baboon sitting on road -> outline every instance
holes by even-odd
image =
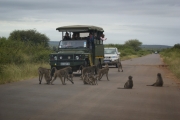
[[[133,85],[133,83],[132,76],[127,77],[130,79],[125,83],[124,88],[127,89],[132,89]]]
[[[88,76],[88,78],[89,84],[94,85],[98,85],[97,80],[97,75],[92,75]]]
[[[97,69],[95,65],[87,67],[83,67],[82,72],[81,78],[84,80],[85,74],[88,73],[94,74],[96,69]]]
[[[38,68],[39,78],[39,84],[41,84],[43,77],[43,75],[45,79],[47,84],[49,84],[51,80],[50,73],[51,70],[46,68],[40,67]]]
[[[151,85],[147,85],[147,86],[151,86],[162,87],[163,85],[163,81],[162,77],[160,73],[157,74],[157,79],[155,83]]]
[[[84,83],[86,83],[92,85],[98,85],[97,80],[97,76],[91,73],[86,73],[84,79],[83,78]]]

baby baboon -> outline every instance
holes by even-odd
[[[91,73],[86,73],[83,80],[84,82],[84,83],[92,85],[96,85],[97,84],[98,86],[97,80],[97,76]]]
[[[45,79],[47,84],[49,84],[52,78],[51,79],[50,74],[51,70],[46,68],[40,67],[38,68],[39,78],[39,84],[41,84],[43,77],[43,75]]]
[[[104,68],[98,70],[98,74],[97,77],[98,75],[98,80],[100,80],[103,76],[105,73],[108,81],[109,81],[108,76],[109,68],[107,63],[106,63]]]
[[[97,80],[97,75],[92,75],[92,74],[88,76],[88,78],[89,84],[94,85],[98,85]]]
[[[124,88],[127,89],[132,89],[133,85],[133,83],[132,76],[127,77],[129,78],[127,82],[125,83]]]
[[[65,80],[66,78],[70,80],[72,83],[73,84],[75,83],[72,81],[73,80],[68,78],[68,74],[67,70],[63,68],[63,69],[58,70],[54,67],[51,69],[55,69],[54,75],[54,79],[50,81],[51,84],[55,81],[57,77],[59,77],[63,85],[66,85]],[[64,76],[64,81],[63,79]]]
[[[85,84],[89,84],[89,74],[91,73],[86,73],[83,78],[83,83]]]
[[[160,73],[157,74],[157,79],[155,83],[151,85],[147,85],[147,86],[151,86],[162,87],[163,85],[163,81],[162,77]]]
[[[122,65],[120,60],[119,58],[117,63],[118,71],[119,72],[120,72],[120,68],[122,73],[123,72]]]

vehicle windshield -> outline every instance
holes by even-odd
[[[63,42],[63,39],[60,43],[59,48],[86,48],[87,43],[86,42],[88,41],[84,40],[64,40]]]
[[[107,54],[116,54],[116,50],[114,49],[104,49],[104,53]]]

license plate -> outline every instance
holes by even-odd
[[[109,61],[104,61],[104,63],[107,63],[111,61]]]
[[[68,62],[62,62],[59,64],[64,65],[66,66],[71,64]]]
[[[105,61],[106,59],[106,61],[111,59],[109,58],[104,58]]]

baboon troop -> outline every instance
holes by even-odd
[[[51,84],[52,85],[54,81],[55,81],[57,77],[59,77],[63,85],[66,85],[65,81],[67,78],[67,82],[68,80],[73,84],[74,84],[73,79],[73,74],[72,67],[67,67],[57,70],[56,66],[51,69],[43,68],[44,67],[40,67],[38,68],[39,78],[39,83],[40,85],[44,76],[44,78],[47,84]],[[104,67],[105,68],[99,69],[98,64],[96,67],[95,65],[86,67],[80,66],[82,68],[81,72],[81,76],[80,77],[83,81],[84,84],[94,85],[98,85],[98,80],[100,81],[105,74],[108,81],[109,81],[108,75],[109,71],[109,67],[107,63],[106,63]],[[159,74],[158,72],[156,81],[155,83],[151,85],[147,85],[147,86],[151,86],[162,87],[163,85],[163,80],[160,72]],[[123,89],[132,89],[133,87],[133,83],[132,76],[129,76],[127,81],[124,85],[124,88],[122,88]],[[122,72],[123,72],[121,63],[119,60],[118,69],[119,73],[121,71],[119,70],[121,67]],[[118,89],[121,89],[119,86]],[[51,78],[54,77],[53,79]],[[97,71],[97,75],[96,73]]]
[[[45,79],[47,84],[49,84],[51,80],[50,74],[51,70],[50,69],[42,68],[44,67],[40,67],[38,68],[39,78],[39,84],[41,84],[43,77],[43,75]]]
[[[160,73],[157,74],[157,79],[155,83],[151,85],[147,85],[147,86],[151,86],[162,87],[163,85],[163,81],[162,77]]]
[[[127,89],[132,89],[133,85],[133,83],[132,76],[130,76],[129,75],[128,80],[124,85],[124,88]]]

